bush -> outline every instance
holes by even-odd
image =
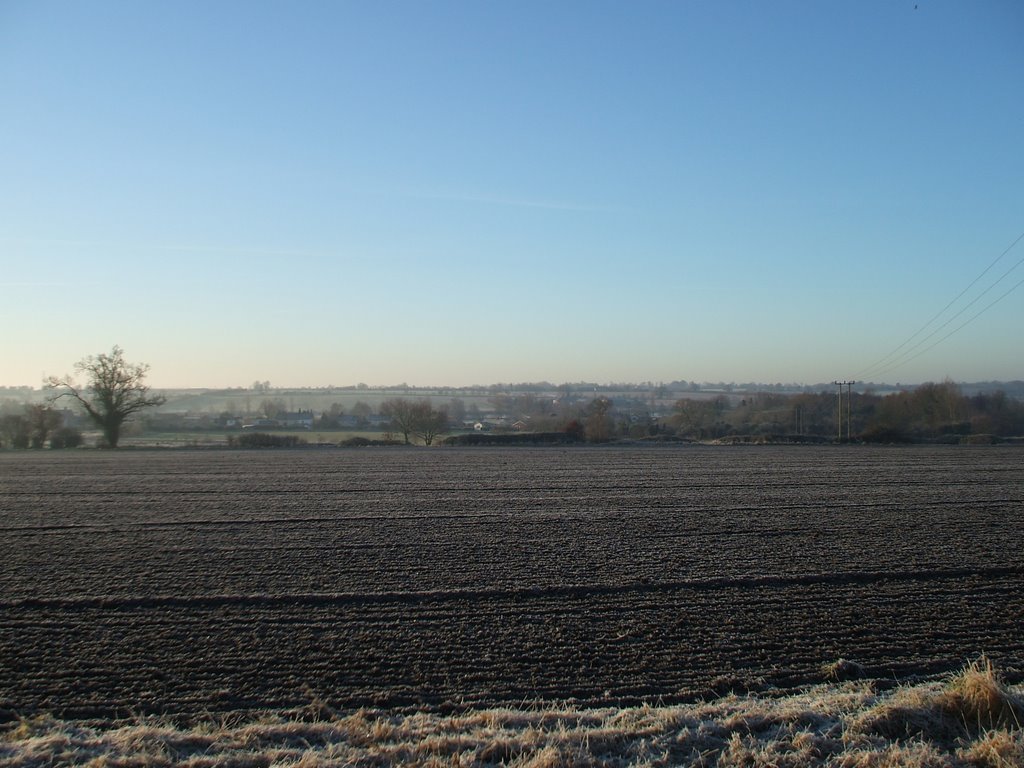
[[[862,432],[860,436],[861,440],[867,443],[909,443],[914,440],[907,434],[901,430],[895,428],[877,425],[870,427]]]
[[[243,433],[242,435],[229,437],[229,446],[243,448],[270,448],[293,447],[306,443],[296,435],[275,435],[256,432],[258,433]]]
[[[340,442],[339,445],[345,447],[371,447],[403,445],[404,443],[401,441],[391,439],[375,440],[359,436],[352,437]]]
[[[63,427],[56,430],[50,438],[50,447],[53,449],[63,449],[76,448],[82,445],[84,441],[82,433],[77,429],[70,427]]]
[[[339,445],[349,447],[366,447],[372,445],[372,441],[368,438],[356,436],[347,439],[340,442]]]
[[[992,445],[1001,442],[1000,438],[990,434],[973,434],[961,438],[959,443],[970,445]]]
[[[512,433],[508,434],[483,433],[474,432],[465,434],[451,436],[443,441],[443,445],[456,446],[501,445],[542,445],[579,443],[580,439],[576,435],[565,432]]]

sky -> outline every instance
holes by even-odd
[[[41,385],[45,376],[71,373],[76,360],[121,346],[128,361],[147,363],[154,387],[310,386],[672,381],[817,383],[838,379],[901,383],[1024,379],[1024,112],[1024,3],[931,0],[539,2],[177,0],[173,3],[0,1],[0,386]]]

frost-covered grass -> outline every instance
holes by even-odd
[[[454,715],[393,713],[369,710],[337,714],[320,704],[292,714],[269,713],[246,723],[212,719],[186,729],[151,719],[103,728],[45,717],[27,718],[6,731],[0,743],[0,765],[15,766],[70,764],[101,766],[377,766],[397,764],[427,766],[651,766],[674,765],[735,766],[975,766],[1004,767],[1024,765],[1024,691],[1006,685],[984,657],[946,680],[878,692],[870,681],[835,682],[784,696],[730,695],[714,701],[678,706],[593,709],[553,708],[528,710],[490,709]]]

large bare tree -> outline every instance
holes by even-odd
[[[149,388],[144,382],[149,366],[145,364],[132,364],[125,360],[122,349],[115,345],[110,353],[86,357],[75,365],[76,376],[49,377],[46,383],[48,388],[60,391],[53,395],[52,400],[68,397],[75,399],[102,432],[106,446],[117,448],[123,424],[130,416],[146,408],[162,405],[166,400],[163,396],[151,394]],[[83,375],[85,379],[85,384],[79,384],[77,379]]]

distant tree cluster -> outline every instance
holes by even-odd
[[[947,381],[940,383],[927,383],[910,390],[884,396],[854,392],[848,403],[844,394],[843,411],[843,435],[870,442],[903,442],[984,435],[1003,437],[1024,435],[1024,402],[1008,398],[1002,390],[966,397],[955,383]],[[676,402],[671,421],[678,435],[695,439],[708,439],[739,435],[812,436],[831,438],[839,436],[839,410],[837,392],[785,395],[769,393],[745,396],[737,403],[725,395],[703,400],[681,399]]]
[[[435,409],[428,400],[410,400],[403,398],[394,398],[382,402],[380,409],[381,415],[389,419],[393,429],[401,435],[405,444],[410,444],[410,436],[418,437],[426,445],[431,445],[437,436],[449,432],[449,416],[446,408]]]
[[[75,448],[83,442],[81,432],[72,426],[64,424],[65,414],[49,405],[29,404],[19,407],[5,409],[0,416],[0,447],[41,449],[48,445],[52,448]]]

